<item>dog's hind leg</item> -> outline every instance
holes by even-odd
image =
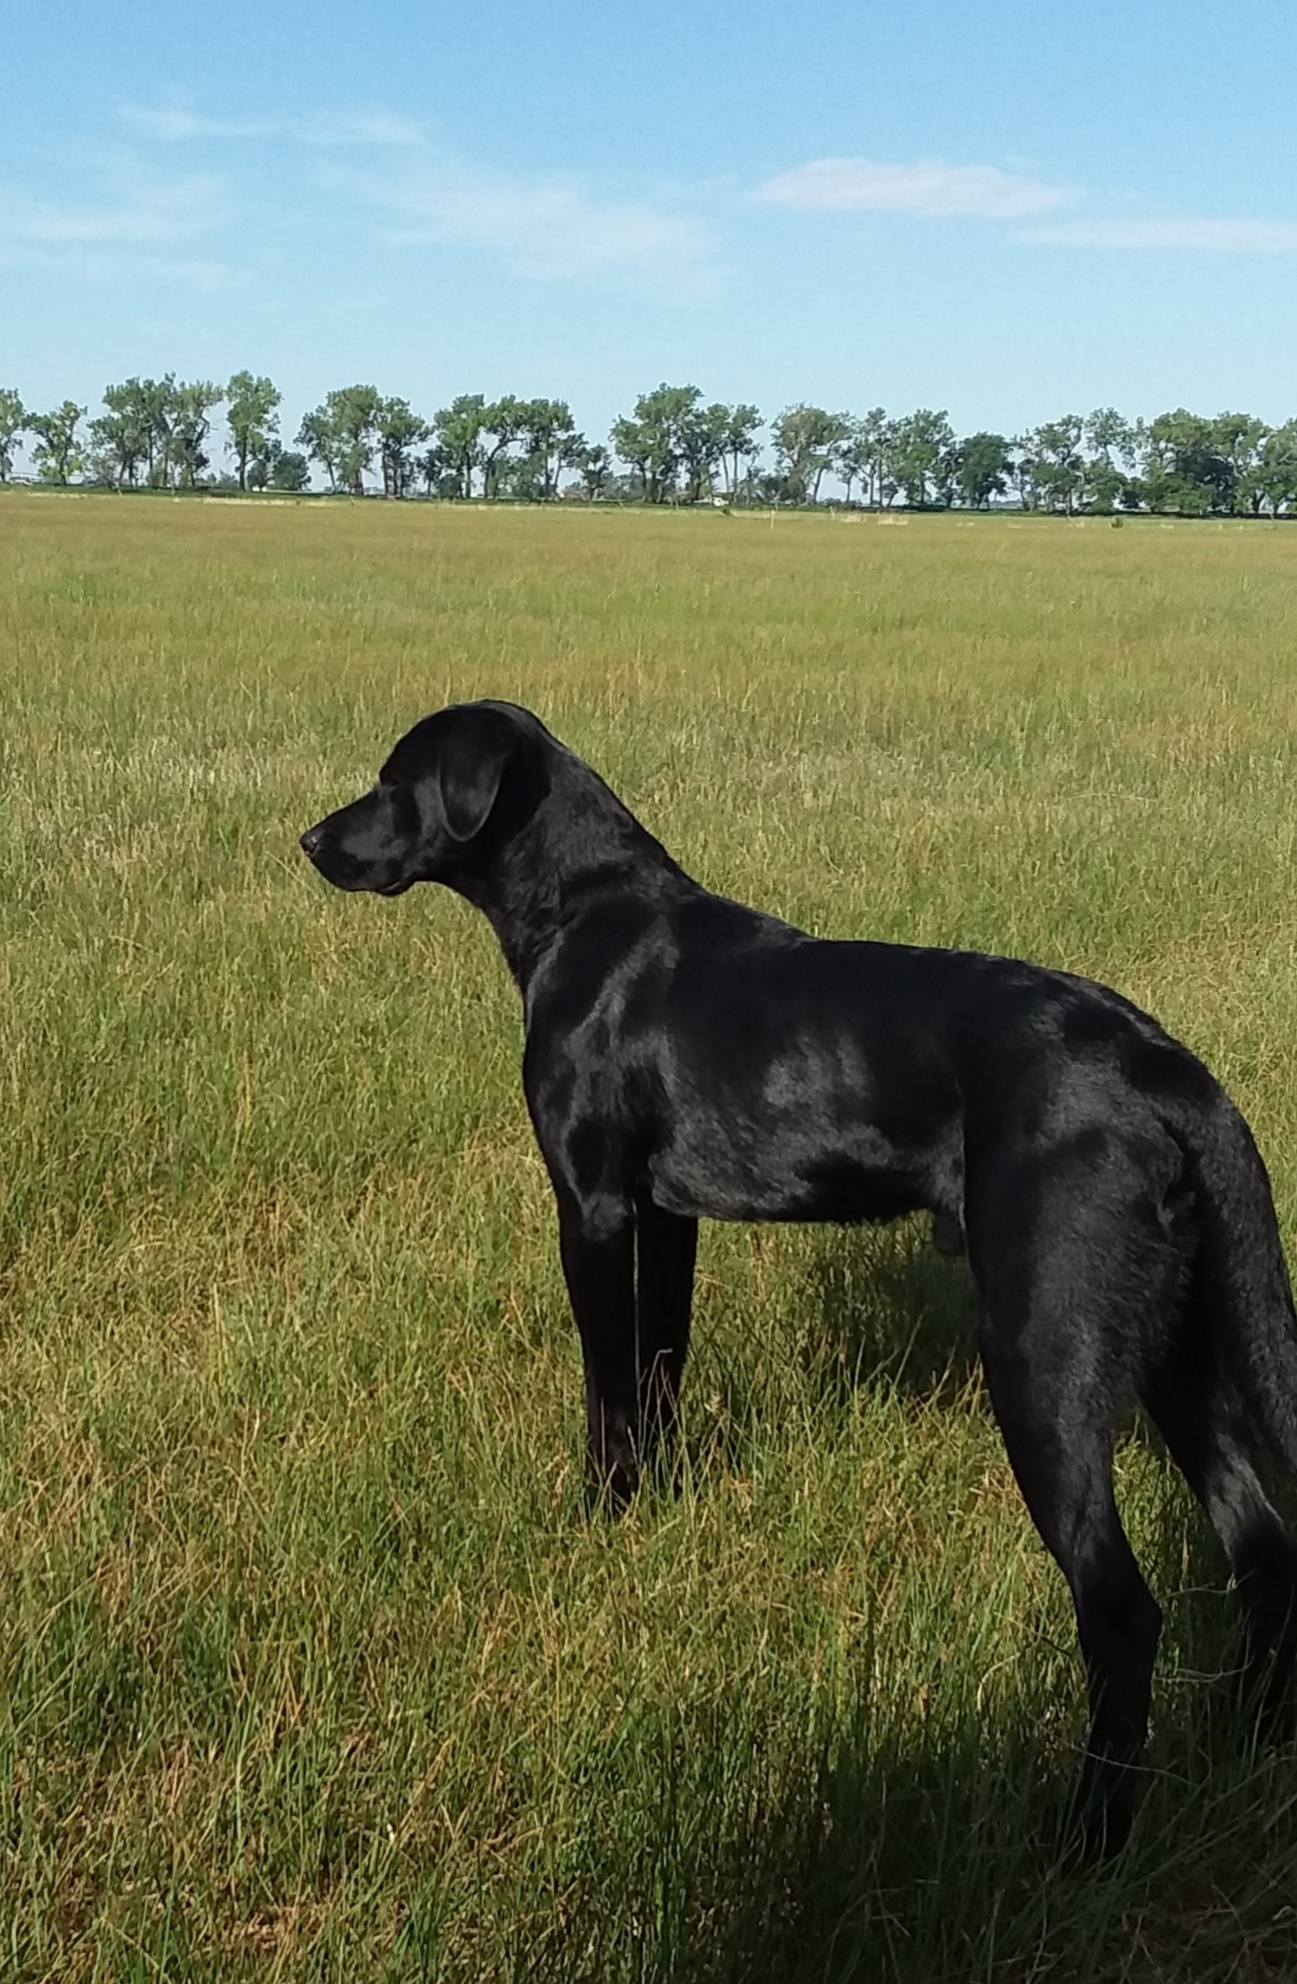
[[[1106,1414],[1078,1416],[1082,1372],[1074,1368],[1042,1394],[1037,1373],[1029,1378],[1010,1349],[994,1344],[983,1352],[989,1386],[1013,1470],[1038,1531],[1065,1576],[1072,1595],[1088,1684],[1090,1728],[1076,1814],[1087,1851],[1114,1852],[1124,1841],[1133,1816],[1138,1767],[1146,1736],[1154,1659],[1160,1631],[1161,1613],[1139,1570],[1114,1502],[1111,1467],[1111,1436]]]
[[[697,1239],[697,1220],[662,1210],[645,1195],[636,1201],[636,1344],[638,1376],[640,1458],[645,1465],[656,1453],[668,1457],[675,1425],[681,1379],[688,1348]]]
[[[576,1205],[559,1198],[560,1253],[569,1296],[581,1341],[584,1367],[587,1423],[586,1469],[587,1491],[591,1500],[620,1510],[633,1494],[637,1477],[636,1435],[639,1409],[636,1333],[633,1218],[628,1204],[622,1218],[604,1218],[594,1233]]]
[[[1034,1165],[1031,1178],[1005,1193],[998,1216],[969,1217],[970,1252],[983,1303],[981,1350],[992,1400],[1014,1472],[1038,1532],[1068,1581],[1089,1685],[1090,1731],[1075,1813],[1082,1846],[1088,1855],[1119,1849],[1131,1827],[1162,1616],[1136,1562],[1116,1508],[1112,1476],[1113,1430],[1129,1397],[1118,1345],[1121,1265],[1130,1258],[1132,1235],[1109,1169],[1102,1195],[1070,1164],[1047,1180]]]

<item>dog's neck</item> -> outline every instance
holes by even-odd
[[[698,887],[589,766],[565,752],[553,767],[551,789],[522,824],[501,841],[481,870],[454,879],[450,886],[482,910],[493,927],[510,971],[524,997],[536,972],[557,938],[595,905],[626,892],[642,903],[656,892],[664,899]]]

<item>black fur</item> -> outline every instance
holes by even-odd
[[[489,701],[448,708],[418,723],[393,749],[374,789],[301,836],[311,861],[337,887],[398,895],[416,881],[441,881],[480,907],[492,924],[525,1003],[525,1096],[557,1200],[561,1257],[585,1359],[589,1477],[596,1494],[623,1503],[647,1455],[671,1430],[689,1333],[697,1219],[865,1221],[928,1208],[946,1246],[964,1244],[980,1298],[980,1355],[1011,1463],[1035,1523],[1071,1587],[1089,1683],[1091,1728],[1079,1810],[1089,1845],[1112,1850],[1129,1829],[1161,1618],[1118,1519],[1110,1474],[1114,1427],[1140,1401],[1207,1510],[1228,1555],[1246,1614],[1245,1678],[1271,1716],[1279,1715],[1293,1653],[1297,1550],[1260,1486],[1257,1431],[1297,1470],[1297,1336],[1268,1178],[1246,1124],[1207,1069],[1145,1014],[1105,987],[1065,973],[978,953],[818,939],[696,885],[595,774],[524,709]]]

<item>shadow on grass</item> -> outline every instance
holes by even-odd
[[[978,1299],[966,1262],[937,1251],[927,1219],[857,1236],[816,1233],[807,1258],[803,1367],[808,1383],[845,1400],[862,1387],[950,1407],[974,1394],[990,1418],[990,1402],[981,1389],[976,1337]],[[1165,1609],[1165,1645],[1186,1681],[1211,1681],[1217,1712],[1228,1699],[1226,1723],[1232,1720],[1232,1697],[1223,1681],[1239,1655],[1241,1614],[1228,1587],[1228,1567],[1220,1544],[1157,1431],[1141,1412],[1133,1412],[1117,1466],[1118,1494],[1144,1575]],[[1288,1483],[1271,1483],[1289,1526],[1297,1528],[1297,1502]]]
[[[914,1397],[954,1398],[978,1369],[976,1341],[977,1298],[966,1261],[941,1253],[933,1243],[931,1222],[924,1217],[886,1228],[817,1229],[808,1234],[801,1309],[803,1320],[802,1362],[810,1378],[845,1396],[860,1386],[881,1387]]]
[[[747,1473],[754,1444],[792,1410],[845,1407],[861,1389],[951,1404],[981,1372],[975,1341],[976,1297],[965,1261],[940,1255],[931,1243],[929,1221],[912,1220],[891,1227],[807,1228],[780,1235],[779,1290],[765,1301],[774,1318],[763,1342],[748,1326],[697,1333],[698,1346],[686,1378],[686,1446],[693,1479],[700,1482],[717,1463],[727,1472]]]
[[[1079,1873],[1060,1857],[1061,1822],[1079,1769],[1085,1687],[1075,1648],[1033,1644],[984,1697],[977,1662],[934,1644],[930,1698],[919,1704],[889,1673],[889,1650],[861,1634],[854,1704],[792,1675],[772,1693],[739,1676],[717,1699],[633,1706],[577,1766],[580,1818],[567,1840],[537,1847],[528,1901],[509,1923],[482,1924],[484,1943],[510,1952],[501,1976],[543,1984],[847,1984],[847,1979],[920,1984],[1059,1979],[1071,1984],[1290,1977],[1297,1947],[1297,1816],[1292,1755],[1257,1759],[1222,1676],[1231,1665],[1238,1621],[1215,1538],[1154,1435],[1141,1427],[1118,1461],[1135,1549],[1166,1614],[1145,1793],[1131,1846],[1106,1870]],[[935,1251],[926,1222],[886,1230],[802,1235],[780,1265],[783,1340],[796,1348],[775,1367],[749,1342],[728,1362],[707,1355],[728,1431],[701,1436],[698,1479],[707,1472],[707,1449],[744,1471],[761,1423],[800,1388],[833,1410],[865,1388],[953,1404],[976,1379],[975,1298],[966,1266]],[[420,1975],[442,1974],[444,1906],[413,1900],[399,1952]]]
[[[1131,1846],[1108,1868],[1079,1873],[1057,1854],[1053,1816],[1072,1779],[1056,1751],[1051,1779],[1045,1778],[1030,1714],[1049,1705],[1025,1699],[1007,1727],[988,1728],[966,1709],[904,1739],[861,1718],[832,1737],[819,1730],[811,1703],[805,1752],[798,1758],[778,1736],[773,1749],[738,1682],[707,1714],[663,1711],[620,1738],[601,1784],[597,1758],[589,1771],[590,1825],[541,1876],[524,1918],[512,1926],[507,1977],[536,1984],[848,1984],[848,1979],[918,1984],[1064,1979],[1069,1984],[1117,1984],[1118,1979],[1287,1979],[1297,1930],[1290,1898],[1297,1889],[1297,1829],[1281,1763],[1249,1764],[1236,1753],[1212,1770],[1202,1742],[1188,1742],[1185,1768],[1151,1781]],[[1196,1715],[1175,1741],[1201,1734]]]
[[[1292,1758],[1255,1759],[1225,1676],[1233,1662],[1239,1619],[1215,1538],[1154,1433],[1140,1422],[1123,1459],[1138,1557],[1167,1614],[1147,1790],[1132,1846],[1110,1869],[1082,1876],[1059,1861],[1059,1826],[1079,1765],[1083,1687],[1079,1656],[1026,1656],[996,1714],[969,1702],[883,1729],[864,1714],[825,1733],[822,1704],[805,1701],[800,1755],[754,1724],[742,1687],[714,1707],[711,1728],[661,1714],[650,1739],[658,1750],[651,1822],[565,1874],[562,1933],[539,1917],[517,1943],[517,1977],[624,1978],[671,1984],[758,1980],[1069,1978],[1288,1976],[1297,1935],[1289,1893],[1297,1891],[1297,1804],[1284,1780]],[[976,1299],[965,1263],[939,1254],[918,1222],[883,1233],[809,1235],[795,1280],[796,1378],[831,1405],[866,1387],[952,1404],[976,1378]],[[767,1409],[761,1374],[723,1366],[725,1463],[741,1468]],[[625,1744],[605,1790],[610,1812],[626,1794]],[[951,1651],[933,1647],[937,1691]]]

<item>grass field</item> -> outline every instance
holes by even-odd
[[[1177,1478],[1136,1428],[1117,1459],[1123,1510],[1166,1613],[1148,1791],[1129,1854],[1100,1878],[1060,1870],[1040,1840],[1076,1766],[1084,1697],[1067,1594],[1027,1522],[971,1362],[967,1280],[914,1223],[879,1233],[705,1228],[682,1494],[643,1497],[618,1527],[581,1514],[579,1357],[559,1278],[546,1186],[520,1101],[518,1002],[483,921],[438,890],[389,904],[326,890],[295,849],[301,827],[361,789],[400,730],[442,701],[486,693],[525,701],[593,761],[700,880],[818,930],[1014,951],[1104,978],[1160,1014],[1232,1087],[1269,1159],[1287,1241],[1297,1236],[1297,532],[1280,527],[543,512],[370,505],[244,505],[7,494],[0,507],[0,1977],[556,1980],[569,1984],[1290,1978],[1297,1958],[1297,1757],[1249,1758],[1215,1700],[1234,1618],[1215,1547]]]

